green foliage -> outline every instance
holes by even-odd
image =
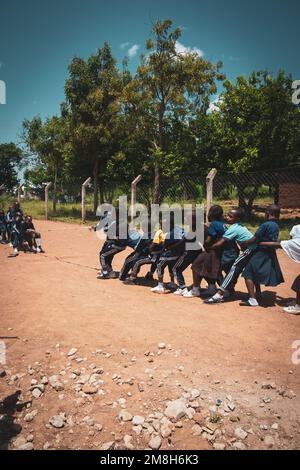
[[[18,185],[18,179],[17,170],[21,163],[23,155],[21,149],[11,142],[10,144],[0,144],[0,191],[10,191]]]

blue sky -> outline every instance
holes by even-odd
[[[267,67],[275,74],[280,68],[293,75],[295,79],[300,79],[300,63],[297,49],[300,11],[300,2],[296,0],[216,0],[212,2],[201,0],[186,0],[182,2],[166,0],[10,0],[0,0],[0,79],[6,83],[7,90],[6,105],[0,105],[0,143],[12,141],[17,143],[23,119],[39,114],[44,118],[59,113],[59,106],[64,98],[64,83],[67,76],[67,67],[74,56],[87,57],[106,41],[110,43],[114,55],[120,63],[131,48],[130,68],[134,71],[139,61],[139,55],[144,49],[145,41],[149,37],[152,25],[158,19],[171,18],[176,26],[181,26],[183,30],[180,47],[195,48],[203,53],[205,58],[215,62],[221,59],[224,63],[224,71],[231,80],[242,74],[248,75],[251,71]]]

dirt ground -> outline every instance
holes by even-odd
[[[2,448],[49,449],[145,449],[151,447],[165,449],[300,449],[300,366],[292,361],[294,341],[300,340],[300,318],[283,312],[282,307],[294,297],[290,287],[300,268],[280,252],[279,258],[287,282],[276,289],[268,288],[264,295],[264,305],[258,308],[239,307],[239,301],[246,295],[243,279],[238,282],[239,300],[209,307],[199,299],[182,299],[171,294],[162,296],[151,293],[149,285],[125,286],[117,280],[97,281],[98,254],[101,243],[86,227],[41,221],[35,224],[43,237],[44,255],[21,254],[12,260],[8,258],[11,248],[0,245],[0,256],[2,279],[0,295],[0,342],[6,346],[6,365],[0,365],[0,400],[4,400],[0,409],[0,440]],[[167,403],[178,399],[175,414],[172,418],[166,411]],[[119,270],[126,255],[122,253],[115,258],[114,267]],[[191,273],[189,268],[185,275],[191,283]]]

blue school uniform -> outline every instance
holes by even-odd
[[[246,279],[252,280],[254,283],[266,286],[275,287],[284,282],[284,280],[275,249],[270,247],[263,247],[258,245],[257,251],[244,269],[243,276]],[[270,220],[262,224],[257,231],[255,235],[257,243],[264,242],[276,242],[279,237],[279,226],[277,220]]]

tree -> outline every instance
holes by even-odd
[[[178,40],[182,34],[180,28],[172,29],[172,20],[157,21],[153,28],[153,34],[154,38],[147,41],[148,56],[142,56],[141,64],[138,68],[135,80],[130,86],[129,98],[143,114],[142,120],[151,140],[151,147],[150,151],[154,157],[154,201],[159,203],[159,191],[163,162],[170,149],[170,144],[172,140],[172,132],[169,130],[173,120],[187,122],[200,110],[207,110],[209,103],[209,96],[216,92],[216,80],[221,80],[225,78],[220,72],[222,65],[221,61],[215,65],[201,58],[198,53],[190,51],[178,52]]]
[[[0,144],[0,189],[9,192],[13,190],[19,183],[17,171],[18,167],[20,166],[23,155],[22,150],[13,143],[7,144]]]
[[[99,182],[99,174],[104,175],[107,162],[115,152],[118,142],[117,133],[119,128],[118,123],[118,117],[121,107],[122,80],[109,46],[106,42],[102,49],[98,50],[96,54],[91,56],[86,60],[79,58],[74,58],[69,67],[69,77],[65,83],[66,102],[63,111],[69,115],[71,126],[71,136],[73,151],[72,155],[78,162],[73,162],[74,166],[88,168],[89,174],[93,173],[94,185],[94,210],[96,211],[98,204]],[[103,198],[103,194],[101,194],[101,203]]]
[[[29,121],[30,120],[24,120],[23,125],[23,138],[29,150],[35,154],[37,158],[37,170],[44,166],[47,172],[47,178],[52,181],[54,186],[53,193],[53,212],[56,213],[57,195],[57,191],[58,183],[61,181],[65,164],[65,156],[67,152],[68,137],[67,130],[68,125],[66,118],[56,116],[49,118],[43,123],[40,117],[38,116]],[[41,174],[39,170],[37,174]]]
[[[269,169],[274,170],[296,165],[299,161],[300,149],[300,110],[292,102],[292,78],[281,72],[274,78],[266,71],[252,73],[249,78],[238,77],[235,84],[227,80],[224,84],[225,90],[222,94],[219,104],[219,111],[212,114],[210,120],[214,122],[215,131],[211,133],[210,147],[215,153],[215,166],[220,170],[232,171],[238,175],[247,171],[261,171]],[[247,202],[243,185],[239,185],[238,189],[240,202],[248,212],[251,212],[252,206],[260,186],[259,181],[253,188]]]

